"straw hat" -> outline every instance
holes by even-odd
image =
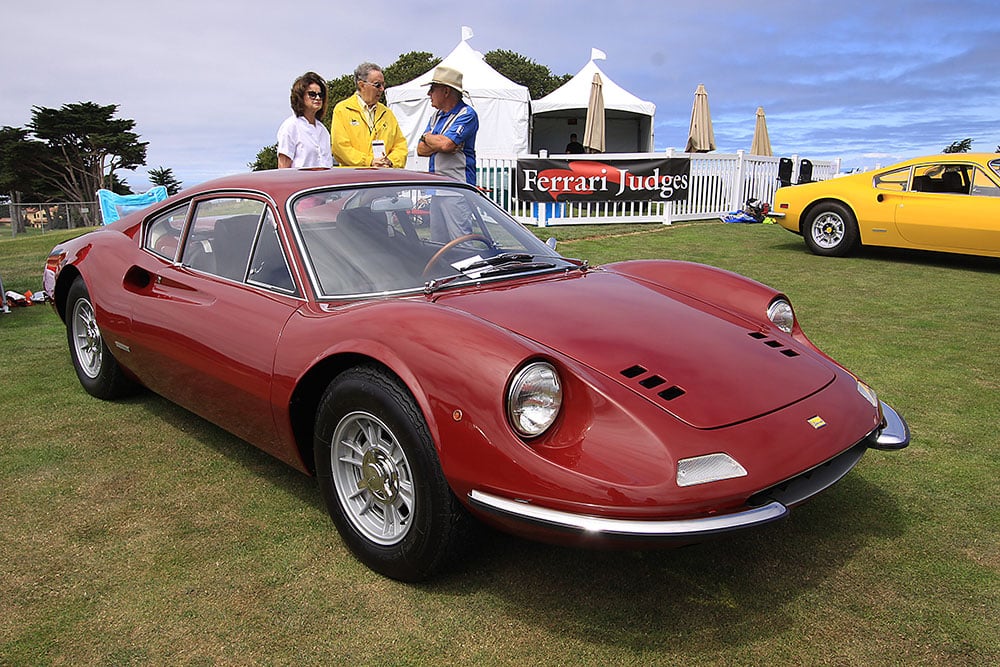
[[[462,73],[453,68],[445,66],[438,66],[434,71],[431,81],[426,85],[437,84],[447,86],[455,90],[464,95],[465,92],[462,86],[463,82],[463,77]]]

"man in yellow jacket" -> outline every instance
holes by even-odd
[[[373,63],[366,62],[359,65],[354,72],[357,89],[356,93],[338,103],[334,108],[331,124],[331,146],[333,154],[340,166],[405,167],[407,155],[407,143],[391,110],[379,101],[385,88],[384,76],[380,67]]]

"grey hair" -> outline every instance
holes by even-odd
[[[364,62],[357,66],[354,72],[355,81],[367,81],[369,75],[371,71],[376,71],[383,72],[383,69],[375,63],[368,62]]]

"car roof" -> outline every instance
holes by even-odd
[[[996,159],[1000,156],[996,153],[977,153],[968,152],[964,153],[945,153],[918,157],[909,159],[889,166],[894,167],[899,167],[907,165],[929,162],[947,163],[952,162],[972,162],[987,163],[991,160]]]
[[[278,169],[257,171],[223,176],[185,188],[164,200],[153,205],[132,211],[110,225],[119,230],[123,230],[133,226],[151,214],[169,209],[175,205],[205,193],[232,192],[260,192],[266,194],[281,206],[290,197],[302,191],[327,187],[360,186],[383,183],[447,183],[457,187],[475,187],[447,177],[429,173],[400,169],[335,167],[331,168]]]
[[[226,176],[204,182],[181,191],[178,195],[182,197],[189,197],[198,193],[222,190],[258,190],[269,193],[276,199],[283,199],[297,192],[315,187],[361,185],[386,182],[456,182],[451,179],[425,172],[397,169],[355,168],[334,167],[330,168],[295,169],[280,169],[257,171]]]

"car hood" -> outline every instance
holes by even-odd
[[[676,293],[619,275],[597,271],[574,278],[529,282],[468,292],[442,293],[438,304],[461,310],[534,341],[596,371],[640,395],[693,427],[707,429],[730,425],[778,410],[818,391],[835,379],[834,371],[821,357],[788,336],[775,337],[754,322]]]

